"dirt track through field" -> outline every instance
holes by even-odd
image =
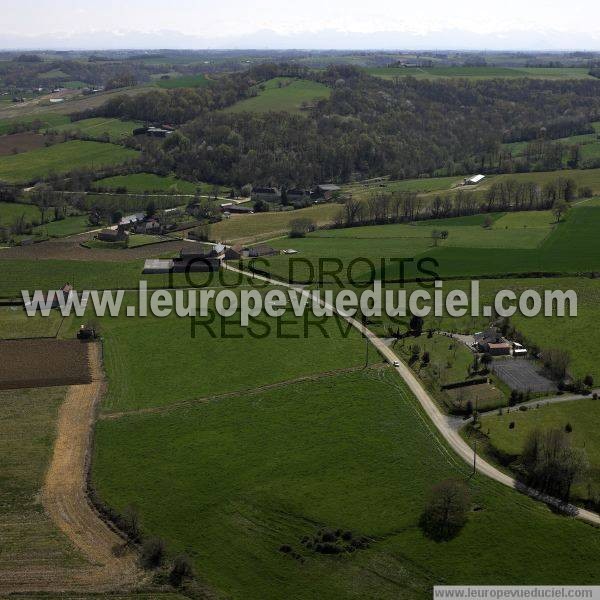
[[[59,411],[56,440],[52,457],[41,496],[42,504],[54,523],[69,539],[89,564],[82,568],[57,568],[53,565],[33,567],[25,571],[2,572],[0,579],[0,595],[14,592],[105,591],[134,589],[144,576],[137,564],[137,554],[130,550],[122,556],[115,556],[113,549],[124,545],[124,540],[104,522],[89,501],[86,491],[93,427],[97,405],[101,397],[105,384],[101,368],[99,344],[88,344],[92,380],[91,384],[70,386],[65,400]]]

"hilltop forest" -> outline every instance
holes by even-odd
[[[297,65],[262,64],[245,71],[216,78],[208,87],[157,91],[114,97],[102,106],[77,117],[101,116],[171,123],[181,128],[164,142],[145,149],[147,166],[166,172],[173,171],[185,179],[240,185],[249,182],[303,187],[318,181],[346,182],[353,178],[386,175],[399,179],[430,175],[451,175],[481,170],[489,173],[554,169],[571,156],[569,147],[550,140],[593,132],[590,123],[600,117],[600,81],[593,79],[559,81],[517,78],[472,80],[448,79],[434,81],[405,77],[388,80],[374,77],[359,68],[336,64],[319,73]],[[314,80],[331,88],[330,98],[316,101],[299,115],[284,112],[236,113],[223,110],[240,100],[256,95],[261,83],[275,77],[291,77]],[[503,143],[518,141],[537,141],[537,150],[516,159],[501,148]]]

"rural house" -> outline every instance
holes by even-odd
[[[239,204],[230,203],[226,203],[221,205],[221,210],[223,213],[236,214],[251,214],[254,212],[252,207]]]
[[[257,187],[253,188],[251,197],[254,201],[258,200],[262,200],[268,202],[274,202],[276,203],[281,201],[281,192],[279,189],[272,187]]]
[[[476,333],[474,336],[476,346],[479,351],[493,356],[504,355],[509,355],[511,351],[511,344],[499,333],[498,329],[494,327],[491,327],[483,332]]]
[[[143,271],[144,274],[156,274],[190,272],[210,272],[220,270],[225,256],[225,247],[221,244],[214,244],[190,243],[189,246],[181,249],[178,257],[174,259],[146,259]]]
[[[122,226],[124,229],[129,230],[133,228],[135,224],[139,222],[143,222],[146,218],[145,213],[136,213],[123,217],[119,222],[119,226]]]
[[[313,194],[313,198],[318,199],[322,199],[328,201],[332,199],[335,194],[341,190],[340,186],[333,184],[319,184]]]

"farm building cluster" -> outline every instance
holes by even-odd
[[[502,336],[497,327],[490,327],[484,331],[475,333],[473,337],[474,338],[473,349],[479,352],[493,356],[506,356],[510,355],[517,356],[525,356],[528,352],[519,342],[512,342]]]
[[[147,259],[144,265],[143,274],[156,274],[190,272],[211,272],[218,271],[226,260],[237,260],[245,258],[255,258],[278,255],[279,251],[265,244],[261,244],[253,246],[244,246],[240,245],[228,246],[221,244],[190,243],[188,247],[182,248],[177,257],[170,259]]]

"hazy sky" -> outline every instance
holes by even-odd
[[[194,36],[193,46],[202,47],[202,39],[209,45],[228,40],[239,40],[263,30],[273,31],[278,38],[285,37],[295,38],[299,33],[316,34],[325,30],[361,36],[378,32],[396,32],[429,39],[437,34],[443,42],[447,38],[445,32],[453,32],[454,46],[460,47],[460,31],[483,38],[491,34],[498,40],[504,38],[509,46],[513,37],[526,44],[525,32],[572,41],[579,47],[598,48],[600,44],[600,3],[596,0],[572,0],[568,2],[552,0],[507,0],[490,2],[467,0],[409,0],[306,0],[290,2],[285,0],[86,0],[0,0],[0,45],[5,47],[20,40],[85,40],[86,34],[93,34],[87,39],[122,38],[122,47],[128,47],[127,40],[132,33],[149,34],[161,32],[161,41],[186,36]]]

